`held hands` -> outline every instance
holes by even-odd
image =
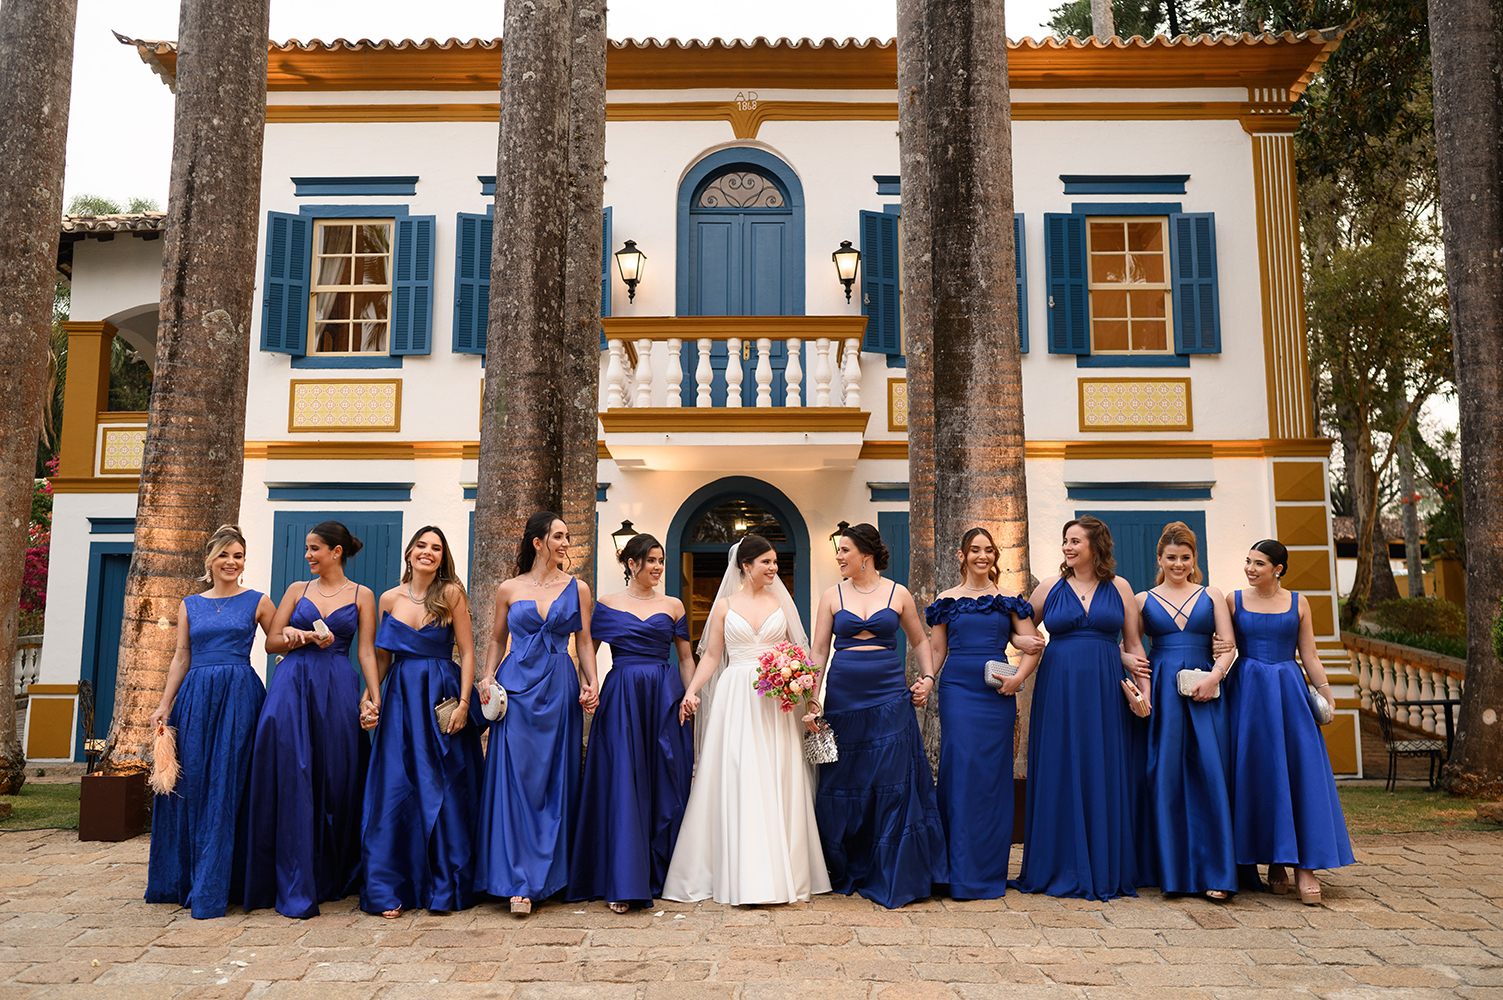
[[[1134,677],[1148,680],[1151,676],[1151,668],[1148,660],[1144,657],[1130,653],[1124,650],[1121,655],[1121,661],[1124,668]]]
[[[1134,715],[1140,718],[1147,718],[1151,711],[1151,707],[1147,699],[1143,697],[1137,686],[1129,680],[1125,679],[1120,682],[1124,691],[1128,698],[1130,708]]]
[[[360,713],[360,724],[363,729],[368,731],[376,727],[379,722],[380,709],[378,699],[367,696],[362,698]]]
[[[808,732],[813,733],[818,732],[819,722],[823,714],[821,705],[817,702],[810,699],[806,704],[809,710],[803,717],[803,721]]]
[[[909,689],[912,693],[911,700],[915,706],[922,707],[926,705],[930,692],[934,688],[935,681],[933,677],[925,675],[919,677]]]
[[[686,693],[680,703],[679,716],[679,722],[681,726],[689,719],[693,717],[699,708],[700,704],[700,699],[697,695]]]
[[[598,706],[599,698],[598,693],[594,687],[586,685],[582,687],[579,701],[585,712],[593,714]]]

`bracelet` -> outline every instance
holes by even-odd
[[[1328,682],[1317,686],[1317,690],[1321,688],[1326,688],[1330,687]]]
[[[921,681],[926,680],[932,683],[935,679],[933,675],[923,675],[918,679]]]

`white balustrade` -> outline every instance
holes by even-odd
[[[635,375],[635,385],[633,407],[650,408],[652,400],[652,373],[651,358],[653,342],[649,339],[641,339],[637,341],[638,362]]]
[[[666,407],[674,408],[682,406],[681,385],[683,376],[682,343],[680,339],[670,338],[667,342],[668,348],[667,371],[667,396],[665,402]]]
[[[833,375],[830,358],[831,342],[829,338],[818,338],[815,343],[815,358],[813,371],[815,388],[815,407],[826,407],[830,406],[831,390],[831,383]]]
[[[861,342],[858,338],[850,338],[845,341],[844,360],[842,375],[844,384],[843,405],[847,407],[859,408],[861,404],[860,388],[861,372],[859,357]]]
[[[608,358],[606,376],[606,409],[626,406],[626,375],[624,363],[624,348],[621,339],[611,339],[608,343]]]
[[[712,393],[713,371],[711,363],[712,340],[706,338],[697,340],[698,356],[696,371],[696,407],[712,407]]]
[[[25,694],[30,685],[38,681],[40,669],[40,656],[42,648],[42,637],[38,635],[19,637],[13,661],[14,696],[18,698]]]
[[[742,406],[741,389],[743,374],[741,363],[742,343],[741,339],[732,337],[727,340],[728,360],[726,368],[726,380],[727,384],[726,403],[727,408],[738,408]]]
[[[778,370],[774,367],[773,348],[777,338],[757,338],[755,363],[748,366],[751,342],[732,336],[723,340],[728,354],[724,372],[725,408],[743,407],[742,387],[749,371],[755,385],[755,407],[861,407],[861,340],[853,337],[843,342],[822,337],[810,342],[796,337],[785,338],[784,391],[773,392]],[[605,409],[652,407],[658,392],[663,392],[662,406],[684,407],[685,379],[692,378],[694,408],[713,408],[718,374],[711,355],[717,341],[709,337],[688,341],[698,348],[692,373],[685,371],[685,341],[678,338],[624,340],[608,339],[602,403]],[[806,350],[813,352],[806,366],[804,355]]]
[[[798,338],[788,338],[787,343],[787,361],[785,369],[786,394],[785,407],[802,407],[801,387],[803,376],[801,356],[802,352],[802,341]]]
[[[1463,678],[1448,671],[1404,658],[1399,651],[1405,647],[1386,646],[1396,654],[1387,656],[1353,644],[1346,647],[1353,664],[1352,672],[1357,679],[1363,710],[1373,711],[1372,693],[1381,691],[1387,700],[1391,719],[1442,739],[1447,736],[1446,713],[1441,706],[1408,704],[1396,706],[1395,702],[1460,701],[1463,689]]]
[[[771,387],[773,374],[770,356],[772,342],[770,338],[758,338],[757,343],[758,358],[754,373],[757,387],[756,392],[757,396],[755,405],[759,408],[770,408],[772,404],[772,391]]]

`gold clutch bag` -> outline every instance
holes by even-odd
[[[433,706],[435,714],[441,732],[448,734],[453,714],[459,705],[459,700],[455,697],[451,697]]]

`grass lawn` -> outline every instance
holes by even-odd
[[[42,784],[27,782],[18,795],[0,797],[0,801],[13,806],[11,816],[0,822],[0,831],[55,828],[62,829],[78,829],[80,785],[76,783]]]
[[[1464,831],[1503,831],[1503,827],[1496,824],[1478,822],[1475,817],[1476,799],[1453,797],[1443,792],[1419,788],[1399,788],[1391,793],[1379,787],[1364,786],[1360,787],[1339,787],[1339,794],[1350,834],[1368,834]]]

